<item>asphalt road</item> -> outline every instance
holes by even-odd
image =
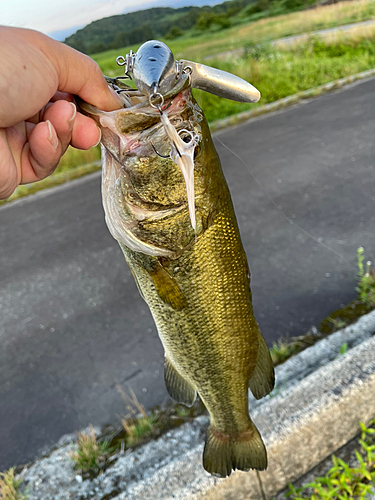
[[[146,408],[161,403],[166,396],[163,380],[163,352],[148,308],[140,297],[119,248],[106,229],[100,198],[100,178],[95,175],[67,185],[0,208],[0,470],[31,460],[42,446],[53,443],[62,435],[84,427],[90,422],[96,425],[114,421],[126,410],[115,385],[131,387]],[[364,245],[367,258],[374,259],[375,208],[375,78],[288,109],[255,119],[246,124],[218,133],[216,143],[233,197],[241,232],[251,268],[255,314],[269,344],[281,336],[302,334],[332,311],[355,298],[356,248]],[[246,165],[219,143],[219,139],[242,157]]]

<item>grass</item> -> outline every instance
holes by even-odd
[[[113,449],[113,459],[120,455],[126,450],[138,447],[152,439],[156,439],[166,432],[194,419],[198,416],[207,412],[202,402],[198,398],[192,407],[186,407],[183,405],[170,402],[159,407],[157,405],[151,412],[146,412],[145,408],[139,402],[132,389],[129,390],[130,395],[126,394],[118,383],[117,389],[125,403],[127,412],[121,419],[121,429],[116,425],[110,425],[104,428],[101,438],[106,440]]]
[[[270,350],[272,360],[275,366],[284,362],[292,356],[313,345],[320,340],[334,332],[356,321],[363,315],[369,312],[375,308],[375,268],[372,268],[370,260],[366,262],[366,269],[364,266],[364,250],[362,246],[357,249],[357,284],[356,288],[357,294],[357,298],[345,307],[333,312],[320,323],[318,330],[313,328],[305,335],[288,339],[281,339],[273,344]],[[340,354],[345,354],[347,350],[348,346],[345,342],[340,349]]]
[[[370,484],[375,481],[375,430],[373,427],[375,424],[375,418],[367,427],[364,423],[360,423],[361,432],[361,436],[358,442],[360,448],[355,452],[356,458],[356,464],[351,466],[343,460],[332,455],[332,467],[324,477],[318,477],[313,481],[299,488],[289,485],[289,492],[285,495],[292,500],[302,500],[306,499],[315,500],[321,500],[336,499],[340,500],[363,499],[371,493],[373,485]]]
[[[53,174],[46,178],[38,182],[18,186],[13,194],[5,200],[0,200],[0,206],[4,204],[29,195],[44,189],[56,186],[91,173],[100,169],[100,146],[84,151],[70,147],[61,159],[57,168]]]
[[[150,438],[154,433],[158,420],[158,416],[155,412],[147,413],[144,407],[139,402],[133,390],[130,388],[130,397],[125,393],[119,385],[116,386],[126,404],[126,408],[128,412],[121,420],[122,426],[125,432],[126,437],[125,442],[127,447],[133,447],[146,439]]]
[[[108,441],[98,441],[93,427],[91,425],[87,434],[83,432],[78,434],[77,449],[71,453],[71,458],[75,464],[75,468],[80,471],[84,478],[92,478],[105,469],[108,463],[108,460],[113,450],[109,445]]]
[[[317,342],[326,336],[314,328],[313,328],[306,334],[301,336],[281,339],[274,343],[270,349],[271,358],[273,362],[274,366],[276,366],[283,363],[294,355],[313,345]]]
[[[13,468],[10,468],[9,470],[0,474],[0,500],[27,500],[28,497],[20,491],[20,487],[23,481],[22,479],[16,479]]]
[[[363,247],[359,247],[357,251],[358,269],[358,285],[356,289],[358,293],[358,298],[362,303],[371,307],[375,307],[375,269],[371,267],[371,261],[366,261],[366,272],[363,265],[364,257],[364,251]]]
[[[204,63],[204,57],[218,54],[225,51],[241,48],[248,42],[260,43],[295,34],[307,33],[318,30],[371,19],[375,17],[375,3],[371,0],[356,0],[349,2],[342,2],[326,6],[322,6],[306,11],[295,12],[288,14],[260,19],[252,22],[249,18],[243,17],[241,25],[237,25],[225,30],[215,31],[207,30],[203,32],[195,31],[187,33],[175,40],[163,40],[169,45],[177,59],[184,58]],[[124,55],[131,50],[136,51],[139,46],[133,45],[120,49],[112,50],[90,56],[97,61],[103,72],[111,76],[120,72],[115,60],[119,54]],[[262,14],[269,15],[269,11]]]
[[[200,91],[194,92],[198,102],[210,122],[262,105],[314,88],[326,83],[352,75],[375,67],[375,30],[373,29],[371,35],[350,37],[345,35],[329,40],[324,40],[314,36],[302,43],[289,47],[278,48],[267,45],[247,44],[244,56],[223,60],[212,60],[212,66],[233,73],[250,82],[261,92],[262,98],[258,104],[244,104],[219,98],[213,95]]]

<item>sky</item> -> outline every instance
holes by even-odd
[[[81,27],[88,24],[94,20],[109,16],[152,7],[154,3],[160,5],[160,2],[156,0],[59,0],[55,2],[52,0],[0,0],[0,25],[20,27],[35,29],[46,34],[60,30],[65,30],[72,27]]]

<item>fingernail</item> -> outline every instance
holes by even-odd
[[[101,139],[101,129],[98,127],[97,126],[99,133],[99,139],[95,145],[92,146],[95,147],[100,143]]]
[[[46,120],[46,122],[48,126],[49,133],[48,138],[48,140],[51,144],[54,149],[57,149],[59,142],[55,131],[50,121],[48,120]]]
[[[76,115],[77,110],[75,104],[71,102],[68,103],[73,107],[73,113],[71,117],[68,121],[68,123],[70,131],[72,131],[73,126]]]
[[[109,89],[112,95],[117,103],[119,107],[120,108],[124,107],[124,104],[122,100],[115,90],[110,87],[109,88]]]

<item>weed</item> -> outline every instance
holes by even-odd
[[[94,477],[102,471],[105,470],[109,457],[113,450],[109,445],[108,441],[98,442],[93,428],[90,424],[89,434],[83,432],[78,434],[77,450],[71,453],[71,458],[75,463],[75,468],[81,470],[83,477]]]
[[[282,339],[274,342],[270,350],[271,357],[273,362],[275,366],[282,363],[288,359],[294,354],[298,351],[298,343],[294,341],[294,338],[290,341],[286,341]]]
[[[24,480],[20,479],[16,479],[13,468],[10,468],[9,470],[0,474],[0,496],[1,500],[26,500],[27,496],[20,492],[20,486]]]
[[[343,343],[341,346],[339,351],[340,355],[344,355],[347,351],[348,345],[347,343]]]
[[[139,402],[133,390],[130,388],[130,396],[125,393],[118,384],[117,388],[126,405],[126,409],[128,410],[128,414],[121,419],[121,422],[126,434],[126,444],[128,448],[136,445],[147,438],[151,437],[153,435],[158,419],[158,415],[153,413],[148,414],[143,406]]]
[[[319,340],[321,340],[325,336],[314,327],[312,327],[309,332],[304,335],[296,337],[292,337],[291,339],[282,339],[276,342],[274,342],[270,350],[271,357],[274,365],[275,366],[284,362],[292,356],[313,345]]]
[[[127,418],[123,418],[121,421],[127,436],[126,442],[128,447],[132,447],[152,435],[154,427],[157,421],[157,416],[151,415],[147,416],[143,416],[132,421]]]
[[[182,405],[176,405],[175,408],[175,412],[178,417],[185,417],[189,415],[191,411],[190,408],[187,407]]]
[[[371,262],[367,260],[366,267],[366,273],[363,265],[364,257],[364,251],[363,247],[359,247],[357,250],[358,276],[358,286],[355,288],[358,293],[359,300],[364,304],[371,307],[375,306],[375,270],[373,267],[371,270]]]
[[[332,455],[333,466],[324,477],[320,477],[300,488],[295,488],[291,483],[289,486],[289,492],[285,495],[293,500],[302,500],[306,499],[315,500],[325,500],[332,499],[349,500],[354,498],[363,499],[372,491],[372,487],[371,483],[375,480],[375,429],[370,426],[375,426],[375,419],[370,422],[369,427],[360,422],[361,432],[361,436],[359,440],[360,449],[355,452],[357,460],[357,464],[353,467],[341,459]]]
[[[334,331],[337,330],[344,328],[346,326],[346,322],[340,318],[336,319],[337,318],[328,317],[327,320],[328,321],[334,325]]]

